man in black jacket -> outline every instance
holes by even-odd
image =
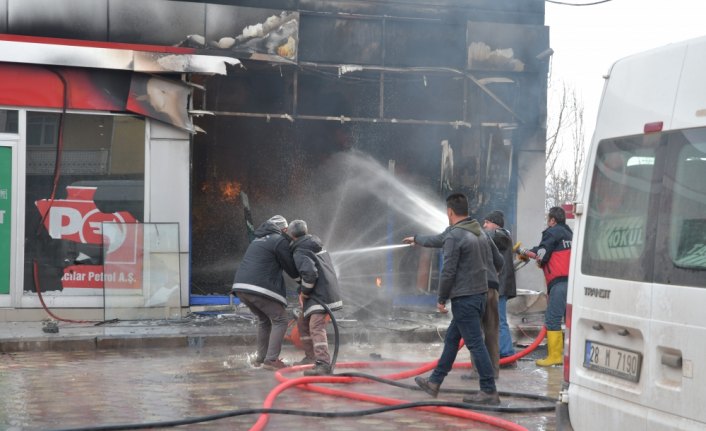
[[[416,377],[415,382],[426,392],[436,398],[443,381],[452,368],[458,352],[459,341],[463,339],[472,356],[473,365],[477,368],[480,378],[480,392],[464,397],[463,401],[468,403],[498,405],[500,401],[495,384],[494,371],[487,348],[484,343],[481,322],[486,304],[488,288],[486,269],[490,264],[483,241],[489,241],[476,220],[468,217],[468,202],[466,196],[460,193],[454,193],[446,199],[449,226],[443,234],[443,264],[440,276],[437,307],[442,314],[448,312],[445,303],[450,300],[453,317],[447,330],[442,353],[436,367],[429,378]],[[424,246],[435,246],[440,235],[418,236],[403,238],[404,243],[415,243]]]
[[[299,275],[289,249],[289,238],[286,234],[288,221],[280,215],[275,215],[258,227],[254,232],[255,238],[248,247],[237,271],[232,289],[237,296],[258,318],[257,349],[254,365],[273,370],[287,367],[279,358],[289,319],[286,309],[287,304],[285,283],[282,273],[283,269],[291,278],[298,279]]]
[[[499,210],[494,210],[487,214],[484,219],[483,227],[499,250],[503,257],[505,262],[499,275],[499,295],[498,304],[499,326],[499,354],[501,359],[515,354],[512,338],[507,320],[506,309],[507,301],[516,296],[516,290],[515,271],[513,263],[513,241],[510,232],[504,228],[504,213]],[[500,367],[503,368],[515,368],[517,365],[516,361]]]
[[[325,304],[332,311],[341,309],[343,304],[339,291],[338,282],[331,258],[318,236],[308,234],[308,228],[306,222],[302,220],[294,220],[289,224],[288,234],[293,240],[290,246],[296,267],[301,277],[300,294],[300,302],[302,306],[302,313],[297,322],[306,357],[297,364],[315,364],[312,369],[304,371],[304,375],[309,376],[326,375],[331,374],[331,359],[328,348],[328,343],[326,330],[327,316],[325,309],[321,304]]]

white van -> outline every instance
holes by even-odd
[[[706,430],[706,36],[663,47],[616,61],[607,77],[589,154],[583,190],[575,206],[576,220],[568,291],[564,359],[564,386],[557,407],[557,429],[582,431],[635,430]]]

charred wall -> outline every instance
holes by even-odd
[[[229,1],[111,0],[7,0],[0,4],[0,31],[22,35],[194,47],[200,53],[236,56],[246,67],[229,70],[228,76],[197,80],[207,90],[194,92],[193,107],[216,113],[193,120],[205,133],[194,136],[192,155],[192,293],[203,294],[226,293],[248,240],[243,196],[247,194],[255,225],[276,213],[309,221],[310,227],[328,242],[350,243],[361,236],[370,243],[421,228],[410,217],[396,215],[393,228],[388,228],[389,206],[361,193],[358,205],[342,201],[354,187],[346,187],[346,168],[336,164],[342,155],[354,152],[369,154],[384,168],[394,159],[396,177],[440,200],[443,193],[440,143],[445,140],[453,146],[455,167],[449,186],[468,193],[477,214],[496,207],[505,210],[511,230],[517,213],[517,157],[523,150],[543,151],[545,134],[547,61],[536,56],[548,48],[548,30],[544,25],[544,2],[540,0],[400,0],[396,1],[234,0]],[[273,22],[266,34],[246,37],[258,24],[262,25]]]
[[[455,172],[450,187],[467,192],[477,215],[498,207],[508,214],[508,225],[512,230],[516,209],[516,159],[519,149],[538,145],[525,140],[543,127],[543,92],[546,87],[546,64],[534,58],[549,45],[545,28],[532,25],[504,23],[501,36],[487,23],[457,19],[408,19],[373,16],[355,17],[299,11],[297,63],[274,65],[245,60],[245,68],[232,71],[229,76],[210,79],[205,97],[194,101],[217,115],[202,122],[209,133],[194,138],[194,190],[212,190],[211,195],[194,196],[194,226],[208,226],[212,231],[203,238],[225,231],[231,237],[217,239],[225,244],[194,243],[194,280],[202,280],[207,291],[226,292],[247,243],[242,201],[232,198],[219,222],[210,210],[208,221],[198,221],[198,209],[224,204],[221,194],[231,186],[248,194],[255,225],[276,213],[309,221],[310,227],[334,247],[342,245],[351,232],[366,232],[369,245],[422,228],[399,216],[392,231],[385,224],[389,211],[372,197],[361,197],[362,211],[338,202],[347,193],[340,178],[328,178],[330,166],[340,154],[357,150],[373,156],[383,168],[394,159],[396,175],[414,187],[426,191],[440,201],[445,190],[441,184],[441,141],[448,140],[455,149]],[[365,271],[381,272],[373,265]],[[497,47],[513,47],[504,52]]]

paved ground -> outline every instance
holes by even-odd
[[[219,346],[208,347],[90,350],[71,352],[64,351],[16,352],[0,354],[0,430],[35,430],[66,429],[113,424],[155,422],[218,414],[240,409],[259,408],[267,395],[277,384],[273,372],[251,367],[249,363],[248,346]],[[304,430],[313,428],[342,431],[365,430],[484,430],[499,429],[465,419],[412,410],[402,410],[357,418],[313,418],[285,415],[271,415],[267,430]],[[441,348],[441,342],[384,344],[366,343],[349,343],[341,347],[337,372],[360,371],[381,375],[414,367],[375,368],[380,362],[372,358],[420,363],[435,359]],[[518,370],[502,370],[498,384],[499,390],[556,396],[561,380],[561,368],[540,369],[528,360],[521,361]],[[374,408],[379,405],[328,396],[293,388],[278,397],[274,407],[310,411],[345,411]],[[428,400],[428,396],[422,392],[375,383],[334,385],[340,389],[411,401]],[[491,413],[536,431],[554,429],[553,412],[540,413]],[[247,415],[184,426],[177,429],[201,430],[248,429],[258,420],[258,415]],[[445,381],[444,388],[477,389],[477,382],[459,379],[464,370],[454,370]],[[533,401],[503,396],[503,406],[538,405]],[[286,346],[282,357],[287,360],[298,360],[302,354],[291,346]],[[348,369],[345,363],[370,362],[373,368],[362,370]],[[462,394],[440,394],[439,400],[459,402]],[[467,360],[468,354],[464,349],[458,360]],[[411,378],[400,381],[412,385]]]
[[[278,384],[273,373],[251,367],[248,361],[256,330],[251,314],[241,309],[235,312],[194,314],[177,321],[147,321],[88,323],[53,322],[57,327],[40,322],[4,322],[0,330],[0,430],[38,430],[67,429],[114,424],[157,422],[225,413],[248,408],[260,408],[267,394]],[[345,367],[347,363],[369,362],[379,366],[379,360],[408,361],[418,364],[437,359],[449,317],[438,314],[397,310],[393,316],[363,320],[340,318],[340,351],[337,372],[361,371]],[[468,420],[420,411],[404,410],[352,418],[311,418],[287,415],[271,415],[267,430],[334,429],[338,431],[367,430],[476,430],[499,429]],[[503,370],[498,383],[499,390],[557,396],[561,380],[562,368],[538,369],[529,357],[515,370]],[[328,396],[298,389],[289,389],[278,397],[275,407],[299,410],[344,411],[375,408],[379,405]],[[344,389],[410,401],[429,400],[423,392],[376,383],[345,384]],[[532,431],[554,430],[553,412],[533,413],[496,413],[490,413],[518,423]],[[193,430],[250,429],[259,416],[253,414],[178,427]],[[455,370],[447,379],[443,388],[477,389],[477,383],[460,380],[461,370]],[[515,339],[526,346],[538,332],[536,325],[516,326]],[[504,406],[537,406],[536,402],[503,396]],[[288,342],[283,352],[283,358],[294,362],[303,355]],[[383,375],[410,367],[366,369],[370,374]],[[462,394],[446,393],[439,396],[441,400],[461,402]],[[468,361],[468,353],[465,349],[458,360]],[[414,384],[409,377],[403,383]]]

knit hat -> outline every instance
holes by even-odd
[[[484,220],[486,220],[495,224],[502,228],[503,226],[504,228],[504,214],[502,211],[498,210],[494,210],[487,214],[484,218]]]
[[[268,221],[276,226],[278,229],[283,230],[287,228],[288,227],[288,223],[286,219],[282,216],[280,215],[276,215],[272,217],[271,217]]]

